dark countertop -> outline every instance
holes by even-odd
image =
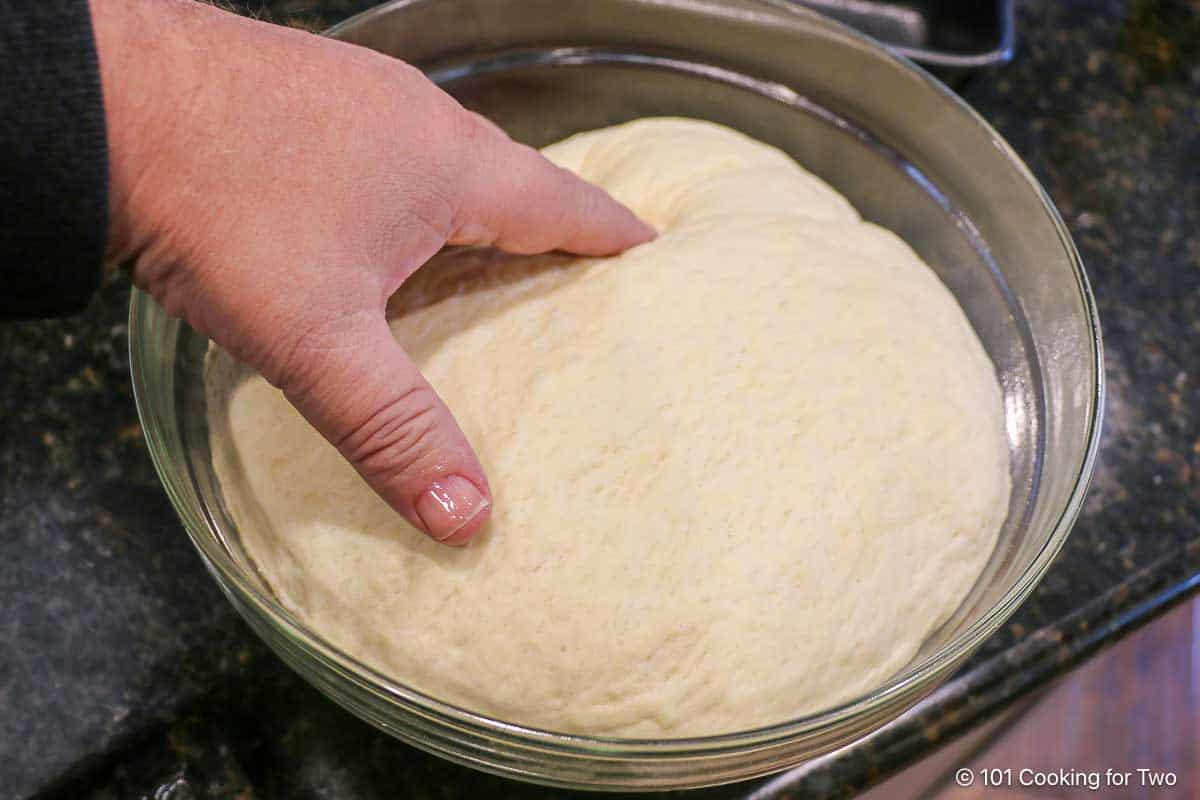
[[[0,769],[0,797],[122,797],[163,792],[155,797],[563,797],[569,794],[493,778],[449,764],[388,739],[326,701],[283,666],[236,616],[196,557],[155,477],[138,426],[128,380],[125,323],[129,286],[119,279],[104,288],[85,316],[76,319],[0,326]],[[1083,253],[1097,295],[1106,341],[1109,396],[1100,466],[1081,519],[1045,580],[1006,626],[947,684],[902,719],[849,748],[769,783],[783,796],[842,795],[889,774],[1066,669],[1200,584],[1200,7],[1192,1],[1021,3],[1017,59],[1012,65],[974,77],[961,92],[1022,154],[1060,208]],[[334,0],[306,13],[312,2],[278,0],[266,6],[319,27],[367,5],[355,0]],[[744,798],[767,781],[678,795],[689,798]]]

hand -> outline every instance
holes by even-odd
[[[561,249],[585,255],[608,255],[653,238],[653,231],[597,188],[580,181],[462,107],[410,66],[362,48],[243,18],[186,0],[92,0],[107,118],[111,177],[110,261],[132,263],[133,280],[166,308],[258,370],[344,455],[375,490],[412,524],[448,544],[465,543],[486,522],[491,500],[485,473],[451,414],[391,336],[384,316],[386,300],[408,276],[446,244],[491,244],[519,254]]]

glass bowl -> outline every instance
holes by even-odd
[[[161,481],[209,570],[246,620],[284,660],[336,702],[398,739],[463,764],[507,776],[559,786],[617,789],[695,787],[764,775],[843,745],[894,717],[932,689],[1003,623],[1041,579],[1076,518],[1094,465],[1103,403],[1102,352],[1096,307],[1081,262],[1060,217],[1032,175],[996,132],[936,80],[854,31],[787,3],[762,0],[401,0],[368,11],[335,27],[328,34],[412,61],[465,103],[497,121],[517,139],[539,146],[576,132],[650,115],[680,115],[714,120],[780,147],[847,196],[865,217],[898,233],[934,268],[962,305],[995,364],[1003,387],[1013,486],[1010,512],[996,549],[974,589],[951,619],[931,636],[908,667],[871,692],[819,713],[763,728],[708,737],[661,740],[598,738],[531,729],[470,713],[393,681],[326,642],[280,605],[243,551],[211,466],[202,378],[207,340],[169,316],[146,294],[134,293],[130,315],[131,372],[142,425]]]

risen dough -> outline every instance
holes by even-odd
[[[495,264],[447,299],[451,270],[425,269],[426,297],[392,327],[452,410],[489,472],[495,503],[491,525],[473,545],[459,551],[433,543],[401,521],[267,383],[255,376],[241,383],[226,403],[210,368],[215,466],[246,548],[283,603],[329,640],[399,681],[475,712],[558,731],[645,737],[715,734],[765,725],[824,708],[871,689],[909,662],[922,642],[962,601],[990,555],[1006,512],[1010,487],[1001,395],[991,363],[951,294],[901,239],[861,219],[844,198],[775,149],[719,126],[680,119],[649,119],[573,137],[544,151],[556,162],[604,187],[662,232],[656,241],[609,260],[537,259]]]

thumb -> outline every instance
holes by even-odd
[[[296,408],[350,462],[377,493],[412,524],[437,541],[461,546],[482,528],[490,513],[491,495],[483,469],[451,413],[394,339],[382,315],[355,314],[304,338],[288,362],[291,367],[280,376],[279,385]]]

